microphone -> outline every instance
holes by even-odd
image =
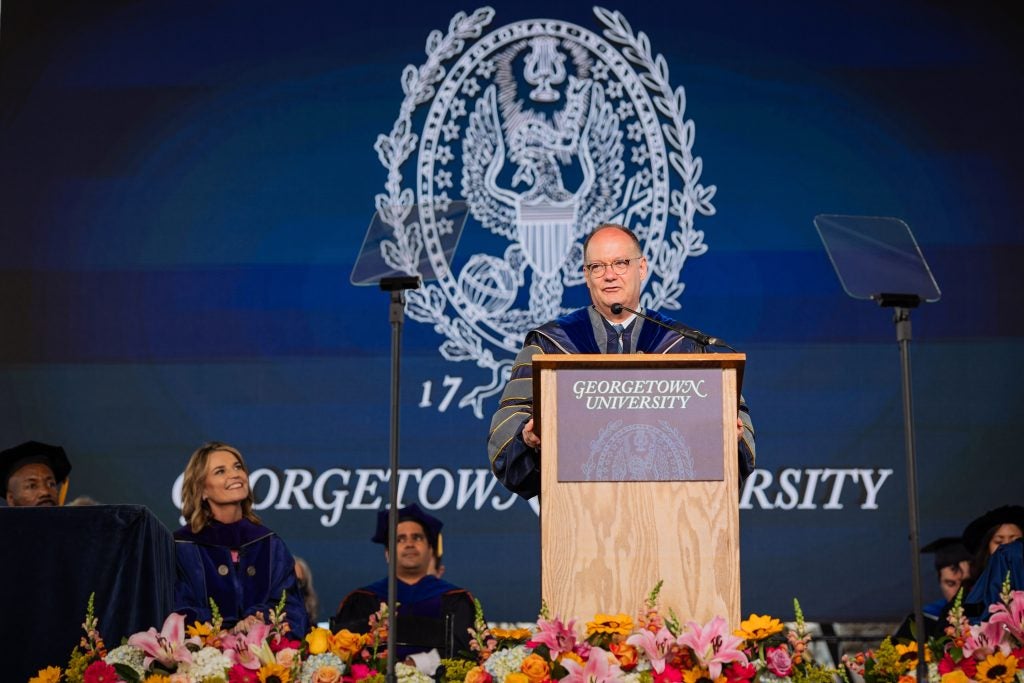
[[[620,303],[613,303],[610,307],[611,312],[616,315],[624,311],[634,314],[645,320],[653,323],[665,328],[676,332],[687,338],[697,342],[703,346],[720,346],[731,350],[735,352],[735,349],[720,339],[707,335],[700,331],[692,328],[686,327],[680,324],[672,325],[650,317],[638,311],[625,306]]]

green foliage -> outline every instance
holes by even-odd
[[[678,637],[681,632],[681,622],[674,609],[670,608],[668,616],[665,619],[665,626],[673,636]]]
[[[459,659],[442,659],[442,668],[440,671],[440,679],[441,683],[462,683],[465,679],[467,673],[477,665],[475,661]]]
[[[649,610],[653,610],[657,608],[661,590],[663,586],[664,580],[660,579],[648,595],[645,601],[645,607]]]
[[[85,669],[92,663],[92,658],[81,651],[79,647],[75,647],[72,652],[67,666],[65,670],[65,678],[68,683],[83,683],[84,673]]]
[[[117,672],[120,679],[126,683],[141,683],[142,679],[139,675],[137,671],[130,666],[119,662],[112,665]]]
[[[873,657],[866,662],[864,676],[866,683],[894,683],[899,680],[900,676],[905,669],[904,665],[900,660],[900,656],[890,638],[886,637],[874,653]]]

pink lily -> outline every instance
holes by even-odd
[[[547,646],[552,660],[556,660],[561,653],[573,651],[577,641],[577,636],[575,632],[575,620],[570,620],[566,626],[562,622],[558,617],[552,620],[538,619],[539,631],[532,636],[528,645],[532,647],[542,644]]]
[[[171,613],[166,619],[159,634],[153,626],[148,631],[136,633],[129,637],[128,643],[146,653],[144,664],[147,670],[154,660],[160,662],[163,666],[173,669],[176,663],[192,663],[191,653],[186,646],[184,616],[177,613]]]
[[[1003,628],[1000,624],[991,621],[976,625],[971,625],[970,634],[965,640],[963,647],[963,657],[982,659],[992,654],[998,649],[1003,649],[1008,654],[1010,647],[1000,648],[1004,632]]]
[[[1011,592],[1009,606],[1000,603],[990,606],[990,623],[1004,625],[1017,642],[1024,644],[1024,591],[1018,590]]]
[[[600,648],[594,647],[591,651],[591,655],[584,666],[571,659],[564,659],[562,663],[569,673],[559,683],[615,683],[621,680],[622,672],[618,665],[612,663],[614,656]]]
[[[665,661],[675,642],[675,638],[667,628],[663,627],[655,633],[645,629],[627,638],[627,643],[643,650],[647,656],[653,669],[657,674],[661,674],[665,667]]]
[[[716,679],[720,676],[723,665],[732,662],[747,663],[747,657],[739,648],[744,644],[743,639],[732,635],[728,633],[724,618],[718,616],[703,628],[695,622],[688,622],[688,631],[680,635],[676,642],[681,645],[691,648],[700,662],[707,668],[711,679]]]
[[[246,633],[234,633],[226,635],[222,640],[225,656],[233,663],[239,664],[248,669],[257,670],[264,664],[275,663],[275,656],[270,648],[267,638],[272,630],[272,625],[261,623],[254,623]]]

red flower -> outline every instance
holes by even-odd
[[[959,664],[961,669],[969,679],[976,679],[977,669],[977,662],[973,659],[966,659]]]
[[[257,671],[249,669],[240,664],[236,663],[228,672],[228,677],[229,683],[259,683]]]
[[[680,670],[672,666],[667,665],[661,674],[655,672],[653,678],[654,683],[681,683],[683,678]]]
[[[302,644],[300,641],[291,640],[287,637],[273,638],[269,643],[271,652],[276,653],[284,649],[292,649],[299,650]]]
[[[367,677],[373,673],[368,665],[362,664],[353,664],[351,667],[351,674],[343,678],[344,681],[359,681]]]
[[[114,667],[101,660],[99,660],[89,665],[84,673],[83,679],[84,683],[117,683],[122,681]]]
[[[751,681],[756,673],[756,667],[752,664],[748,663],[742,665],[737,662],[734,662],[726,668],[723,671],[729,683],[737,683],[741,681]]]

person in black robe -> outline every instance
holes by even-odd
[[[437,649],[442,657],[449,657],[470,651],[469,630],[475,621],[475,604],[472,595],[466,590],[430,574],[431,562],[439,553],[440,531],[444,523],[415,504],[409,504],[399,510],[396,538],[396,588],[397,656],[402,659],[416,653]],[[354,633],[368,633],[370,617],[379,612],[388,599],[388,580],[387,576],[352,592],[343,599],[331,622],[331,631],[346,629]],[[388,547],[388,510],[378,512],[376,531],[371,541]]]

